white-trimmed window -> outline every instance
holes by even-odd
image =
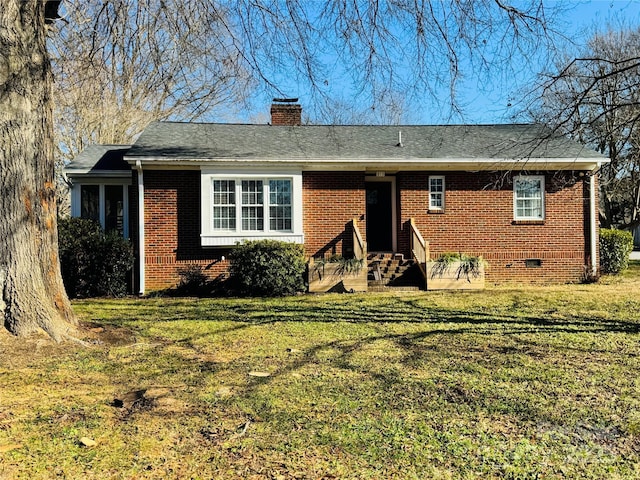
[[[232,245],[243,240],[269,238],[299,243],[303,242],[302,227],[302,188],[301,173],[250,175],[206,172],[202,171],[202,246],[223,246]]]
[[[429,210],[444,210],[445,204],[445,176],[429,176]]]
[[[269,196],[270,212],[269,216],[270,222],[270,229],[273,231],[292,231],[292,194],[291,181],[287,179],[269,180]]]
[[[545,211],[544,210],[544,203],[545,181],[543,175],[522,175],[514,177],[513,183],[514,199],[514,220],[544,220]]]
[[[222,230],[233,231],[236,229],[235,182],[232,180],[213,180],[212,184],[213,194],[213,226],[214,230]]]

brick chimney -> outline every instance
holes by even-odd
[[[275,126],[297,126],[301,125],[301,117],[302,107],[298,103],[298,98],[274,98],[271,107],[271,124]]]

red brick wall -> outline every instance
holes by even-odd
[[[308,257],[329,256],[335,254],[349,256],[353,251],[353,243],[350,223],[353,218],[362,218],[366,212],[364,176],[364,172],[303,172],[303,217],[305,241],[305,252]],[[363,225],[360,232],[365,236]]]
[[[191,265],[200,265],[209,278],[214,279],[227,272],[228,261],[220,261],[221,255],[228,256],[228,250],[214,249],[205,249],[200,246],[200,217],[201,213],[200,194],[200,171],[166,171],[144,170],[145,204],[145,286],[147,291],[151,291],[176,286],[180,279],[179,270]]]
[[[513,220],[513,193],[510,174],[432,172],[446,176],[445,213],[428,213],[428,172],[402,172],[397,175],[398,225],[398,251],[409,255],[407,221],[413,217],[425,239],[430,242],[432,258],[441,253],[452,251],[481,255],[488,261],[487,281],[557,282],[581,280],[589,255],[589,193],[587,177],[577,177],[573,183],[546,174],[546,219],[542,225],[515,224]],[[145,186],[145,262],[147,291],[175,286],[180,279],[178,270],[192,264],[201,265],[211,279],[226,273],[229,262],[219,262],[221,255],[228,256],[228,250],[201,248],[200,243],[200,171],[162,171],[146,170],[144,174]],[[364,172],[303,172],[303,216],[305,240],[305,252],[307,256],[351,255],[353,246],[349,225],[352,218],[363,218],[366,210]],[[131,198],[132,236],[137,234],[136,182],[135,175]],[[525,259],[539,259],[543,262],[540,268],[526,268]],[[361,234],[366,235],[365,224],[361,221]]]
[[[487,282],[511,281],[538,282],[580,281],[588,260],[588,229],[589,193],[587,177],[575,177],[569,172],[559,175],[545,174],[545,220],[543,224],[515,224],[513,217],[513,197],[512,176],[509,172],[494,173],[432,172],[445,176],[445,213],[428,213],[428,172],[405,172],[398,175],[398,184],[400,211],[399,226],[399,249],[408,255],[409,249],[406,222],[413,217],[425,240],[429,242],[432,259],[445,252],[461,252],[483,256],[488,263]],[[541,267],[525,267],[525,259],[541,259]]]

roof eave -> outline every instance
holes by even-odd
[[[63,171],[66,176],[70,178],[77,177],[84,177],[88,176],[95,177],[118,177],[127,178],[131,176],[131,170],[105,170],[83,169],[64,169]]]
[[[272,166],[283,167],[288,166],[312,170],[325,170],[346,169],[372,171],[429,170],[447,171],[528,170],[575,170],[596,171],[603,163],[608,163],[610,159],[578,158],[527,158],[517,159],[495,158],[472,158],[404,159],[382,158],[374,159],[306,158],[265,158],[261,159],[253,158],[178,158],[138,157],[125,157],[126,161],[132,165],[139,161],[144,167],[175,167],[189,165],[193,167],[199,166],[266,167]]]

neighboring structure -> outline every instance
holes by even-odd
[[[139,256],[137,276],[141,292],[173,286],[179,281],[178,269],[198,263],[213,278],[226,272],[228,250],[245,239],[269,238],[304,244],[307,257],[339,255],[349,256],[354,253],[353,219],[357,220],[369,252],[392,252],[412,257],[412,224],[427,241],[431,257],[451,251],[483,256],[488,263],[486,282],[578,282],[587,271],[595,271],[598,264],[596,171],[607,159],[569,139],[532,125],[384,126],[301,126],[301,107],[295,103],[283,102],[272,105],[272,125],[213,124],[153,122],[132,146],[96,146],[86,150],[65,170],[72,183],[72,215],[98,217],[106,228],[112,228],[115,187],[122,188],[122,208],[115,221],[133,240]]]
[[[640,249],[640,225],[636,225],[632,230],[634,249],[636,249],[636,250]]]

